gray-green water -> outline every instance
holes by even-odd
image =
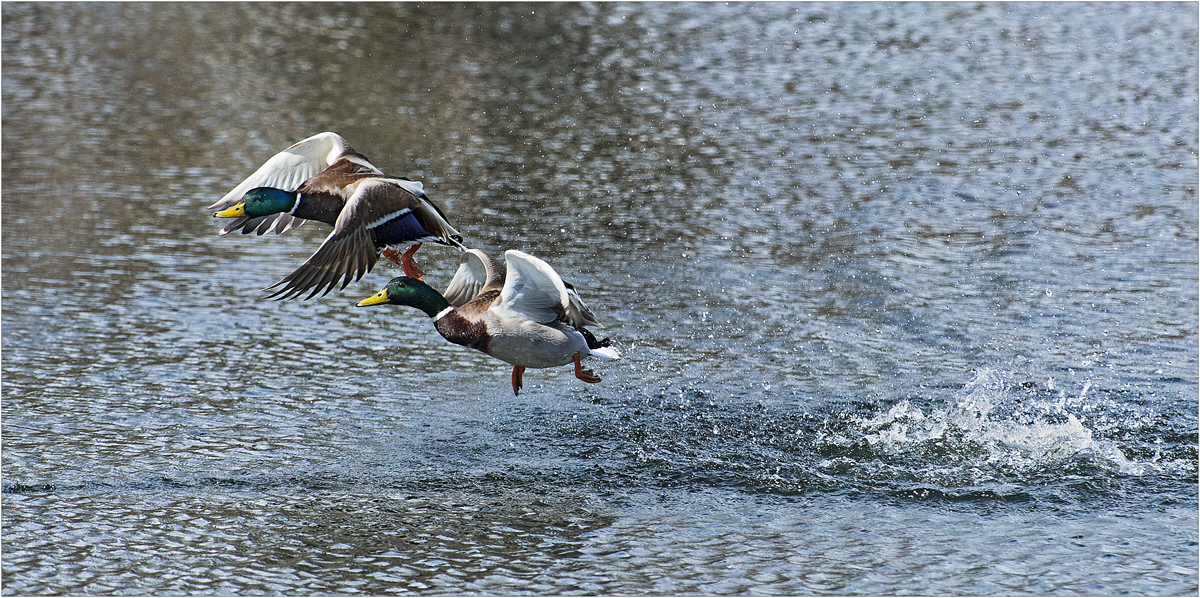
[[[164,4],[3,4],[3,594],[731,594],[1196,594],[1197,590],[1197,8],[1195,4]],[[205,208],[278,150],[324,129],[339,132],[387,172],[422,180],[472,246],[541,255],[576,283],[626,357],[591,363],[604,382],[585,386],[565,368],[527,371],[522,395],[512,397],[506,364],[444,342],[416,310],[352,307],[399,271],[386,263],[345,291],[307,302],[262,302],[260,290],[300,265],[327,232],[319,223],[273,237],[220,236]],[[430,246],[418,258],[437,287],[447,283],[458,256]]]

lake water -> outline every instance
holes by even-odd
[[[1194,3],[1077,4],[31,4],[3,3],[3,570],[2,593],[15,594],[1197,594],[1198,6]],[[589,361],[603,382],[582,384],[568,367],[527,371],[521,396],[512,396],[507,364],[443,341],[425,316],[410,308],[354,308],[400,270],[386,262],[346,290],[306,302],[264,302],[261,289],[294,270],[328,232],[314,223],[281,236],[221,236],[205,208],[287,144],[327,129],[340,133],[387,172],[419,179],[472,247],[531,251],[573,281],[625,358]],[[434,286],[445,287],[458,259],[452,250],[428,245],[417,256]]]

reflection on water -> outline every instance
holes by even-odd
[[[5,593],[558,593],[1196,593],[1197,211],[1196,7],[1182,4],[663,4],[3,4],[3,589]],[[347,290],[308,302],[262,302],[260,290],[300,265],[327,232],[317,223],[277,237],[220,236],[203,208],[288,144],[324,129],[339,132],[387,172],[419,179],[474,247],[523,249],[547,259],[579,286],[626,358],[595,365],[605,382],[584,386],[565,369],[529,371],[522,396],[512,397],[504,364],[441,340],[426,317],[351,307],[396,272],[387,264]],[[430,246],[419,259],[435,285],[450,279],[457,256]]]

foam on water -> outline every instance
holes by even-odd
[[[1110,471],[1128,475],[1142,475],[1149,464],[1130,461],[1115,442],[1095,438],[1093,431],[1080,417],[1066,409],[1065,393],[1052,401],[1035,397],[1028,401],[1019,401],[1005,384],[1000,373],[989,368],[977,372],[974,379],[957,394],[952,404],[944,408],[931,408],[927,414],[908,400],[901,400],[887,411],[860,421],[865,441],[880,454],[892,455],[908,453],[936,444],[940,446],[946,457],[962,459],[963,466],[980,472],[997,465],[1015,473],[1040,470],[1075,457],[1088,457]],[[1010,414],[1003,416],[998,414],[998,407],[1006,407]],[[1081,400],[1091,386],[1089,381],[1080,394]]]

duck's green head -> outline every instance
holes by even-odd
[[[294,208],[299,196],[297,192],[290,192],[279,189],[267,187],[258,187],[247,192],[238,203],[227,209],[214,213],[213,217],[229,218],[246,216],[253,218],[284,212],[289,212]]]
[[[358,307],[387,304],[402,305],[415,307],[425,312],[428,316],[433,317],[450,306],[446,299],[437,291],[422,281],[408,276],[402,276],[393,279],[382,289],[374,295],[357,303]]]

